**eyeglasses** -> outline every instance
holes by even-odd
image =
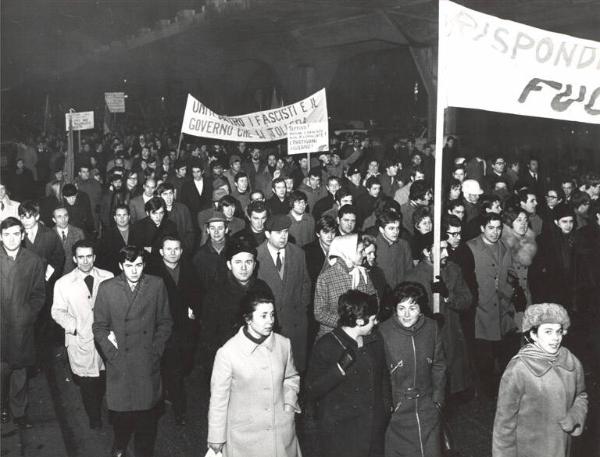
[[[546,198],[549,199],[558,199],[558,197],[554,195],[546,195]]]
[[[456,237],[461,236],[461,231],[456,232],[452,232],[448,231],[446,232],[448,236]]]

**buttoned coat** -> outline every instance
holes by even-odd
[[[513,318],[515,311],[510,302],[513,290],[507,280],[509,270],[512,266],[512,256],[502,240],[498,241],[497,247],[500,259],[495,259],[490,249],[480,236],[466,242],[474,257],[475,276],[477,284],[477,291],[475,317],[475,338],[491,341],[500,341],[509,331],[514,330],[516,326]]]
[[[65,261],[63,271],[63,275],[68,273],[74,270],[75,264],[73,260],[72,247],[77,241],[85,239],[85,236],[83,230],[70,224],[68,226],[66,238],[64,241],[62,238],[62,230],[55,226],[53,229],[57,234],[61,240],[65,254]]]
[[[119,250],[127,245],[117,226],[115,226],[107,228],[103,231],[102,237],[99,241],[97,252],[97,266],[110,271],[115,275],[119,275],[121,271],[119,267]],[[131,238],[132,225],[129,225],[128,239]]]
[[[284,267],[283,279],[281,279],[267,247],[268,241],[264,241],[257,249],[258,271],[258,278],[266,282],[274,294],[277,321],[280,327],[280,333],[291,340],[294,358],[297,367],[300,371],[304,370],[306,362],[307,341],[308,307],[310,300],[311,285],[306,265],[304,251],[291,243],[287,244],[285,248],[283,268]]]
[[[378,233],[376,240],[377,250],[377,265],[383,270],[387,284],[392,289],[398,284],[404,280],[405,274],[413,268],[413,262],[411,250],[407,241],[401,238],[396,242],[391,244],[385,239],[381,233]]]
[[[45,302],[44,262],[40,257],[28,249],[20,248],[14,261],[10,260],[4,248],[0,245],[0,277],[1,317],[0,321],[1,331],[1,360],[15,368],[22,368],[33,364],[35,359],[34,338],[34,325],[38,314]]]
[[[51,229],[41,224],[38,224],[38,229],[33,244],[26,235],[23,242],[25,247],[29,249],[41,257],[44,262],[44,268],[50,265],[55,269],[48,282],[53,282],[61,276],[65,260],[65,253],[60,239],[56,233]]]
[[[144,274],[140,279],[134,291],[131,290],[123,273],[117,277],[104,282],[99,286],[94,309],[94,322],[92,327],[95,341],[100,347],[106,366],[106,397],[109,410],[120,411],[135,411],[152,409],[159,400],[161,393],[160,362],[165,345],[171,333],[172,324],[166,288],[162,279],[155,276]],[[117,348],[107,339],[112,330],[116,338]]]
[[[294,427],[295,413],[285,411],[284,406],[288,405],[298,412],[297,399],[300,379],[294,364],[289,340],[275,333],[271,334],[262,344],[258,345],[246,337],[241,328],[217,353],[211,379],[211,393],[208,422],[208,443],[225,443],[223,450],[223,457],[300,457],[301,454]]]
[[[130,223],[132,224],[146,217],[147,215],[145,211],[145,202],[142,194],[133,198],[129,201],[130,217]]]
[[[309,397],[318,402],[319,430],[321,457],[359,457],[383,455],[384,434],[391,402],[389,375],[386,364],[383,340],[379,333],[375,332],[363,338],[364,345],[359,348],[357,343],[339,327],[318,340],[313,348],[306,379],[306,390]],[[338,366],[338,362],[346,348],[355,352],[356,360],[343,374]]]
[[[113,273],[94,267],[89,273],[94,279],[91,295],[84,280],[85,274],[76,269],[65,275],[56,282],[54,289],[54,298],[51,310],[52,317],[65,331],[65,344],[71,368],[74,374],[84,377],[97,377],[104,368],[104,364],[95,346],[92,325],[94,318],[93,309],[100,283],[114,277]]]

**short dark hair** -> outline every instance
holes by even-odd
[[[68,212],[66,213],[69,214],[69,211],[65,204],[59,204],[53,208],[52,213],[52,217],[54,217],[54,212],[59,209],[63,209]]]
[[[398,284],[393,290],[392,294],[394,301],[394,310],[398,304],[406,300],[411,299],[419,305],[421,313],[426,315],[430,314],[428,296],[424,286],[417,282],[404,281]]]
[[[451,214],[446,214],[442,219],[442,231],[444,232],[448,231],[449,227],[461,227],[462,229],[462,224],[460,219],[456,216]]]
[[[95,242],[91,240],[84,239],[80,240],[79,240],[74,243],[71,249],[71,253],[74,258],[76,256],[76,252],[78,248],[91,248],[94,254],[95,254],[96,246]]]
[[[339,209],[338,214],[338,218],[342,218],[344,215],[349,214],[353,214],[356,216],[358,215],[356,207],[353,205],[344,205]]]
[[[535,191],[527,187],[526,187],[517,191],[516,195],[518,196],[520,202],[524,203],[527,202],[529,194],[530,195],[536,195]]]
[[[502,225],[502,219],[500,215],[496,213],[490,212],[489,213],[483,214],[480,217],[480,226],[483,227],[487,226],[490,222],[495,221],[499,221]]]
[[[39,205],[36,201],[32,200],[26,200],[21,203],[18,209],[18,215],[21,217],[25,216],[26,217],[34,217],[39,215]]]
[[[221,197],[219,201],[218,200],[217,208],[222,211],[223,207],[226,206],[237,206],[238,201],[232,196],[230,195],[223,195],[225,196]]]
[[[160,197],[151,197],[146,203],[144,207],[145,211],[148,213],[154,212],[162,208],[166,211],[166,204],[164,200]]]
[[[0,224],[0,232],[14,226],[19,226],[22,234],[24,231],[24,227],[21,221],[18,219],[14,217],[7,217],[7,218],[3,220]]]
[[[412,218],[412,222],[415,227],[424,219],[428,217],[433,220],[433,216],[429,208],[430,207],[423,206],[419,206],[421,207],[417,207],[413,213]]]
[[[453,211],[456,207],[461,206],[463,206],[464,208],[465,204],[464,201],[461,199],[456,199],[458,200],[454,200],[447,202],[446,210],[449,212]]]
[[[340,187],[336,192],[334,196],[334,200],[338,203],[344,198],[348,196],[352,196],[352,193],[345,187]]]
[[[143,248],[141,247],[131,245],[127,245],[119,250],[118,257],[118,263],[122,265],[123,263],[127,261],[131,262],[135,261],[138,257],[142,257],[143,261],[145,252]]]
[[[574,209],[582,205],[589,204],[591,203],[591,198],[588,193],[578,190],[577,190],[573,192],[573,193],[570,200],[571,205]]]
[[[370,176],[366,181],[365,186],[366,189],[370,189],[373,185],[381,185],[381,184],[378,178],[374,176]]]
[[[327,181],[327,185],[329,185],[332,181],[336,181],[339,184],[341,184],[341,180],[340,177],[333,175],[332,175],[328,177]]]
[[[376,295],[370,295],[355,289],[351,289],[341,295],[338,300],[338,313],[339,317],[338,326],[356,327],[358,319],[368,320],[370,316],[377,315],[379,308]]]
[[[261,213],[266,211],[268,217],[268,209],[264,201],[254,201],[249,203],[246,210],[247,214],[249,218],[253,212],[257,213]]]
[[[297,201],[302,201],[306,202],[308,201],[306,193],[303,192],[299,190],[295,190],[290,193],[289,200],[289,202],[292,204]]]
[[[426,194],[431,191],[431,186],[428,181],[424,180],[420,180],[418,181],[414,181],[411,185],[409,192],[409,199],[413,201],[425,199],[424,198]]]
[[[279,176],[279,177],[272,180],[271,184],[271,188],[275,190],[275,186],[280,183],[284,183],[285,186],[285,179],[283,176]]]
[[[491,194],[487,194],[482,196],[480,200],[480,210],[481,214],[486,213],[486,210],[491,210],[495,201],[500,203],[503,201],[502,200],[499,196]]]
[[[193,158],[189,163],[190,169],[198,168],[202,171],[204,171],[204,167],[201,160],[197,159],[198,158]]]
[[[243,322],[248,322],[251,318],[253,313],[256,309],[259,304],[264,303],[271,303],[274,305],[275,300],[273,294],[266,290],[260,290],[258,291],[248,291],[242,298],[240,302],[240,312]]]
[[[173,184],[167,181],[163,181],[158,187],[155,191],[155,196],[160,196],[163,192],[168,191],[175,191],[175,188]]]
[[[318,167],[311,167],[309,171],[309,176],[321,178],[322,177],[322,173],[320,168]]]
[[[236,182],[240,179],[246,177],[244,178],[248,178],[247,172],[241,171],[237,173],[236,173],[234,177],[234,182]]]
[[[385,228],[388,224],[398,222],[402,225],[402,214],[390,209],[389,209],[383,211],[378,215],[377,220],[377,227],[381,228]]]
[[[167,236],[162,237],[160,247],[163,248],[166,241],[176,241],[180,243],[180,247],[181,246],[183,245],[182,241],[178,236],[174,235],[165,235]]]
[[[130,209],[129,205],[122,203],[115,205],[112,211],[112,216],[116,215],[116,211],[119,209],[124,209],[126,210],[128,215],[130,215]]]
[[[338,225],[334,217],[329,215],[323,215],[315,222],[315,235],[323,231],[329,233],[338,229]]]
[[[62,193],[63,197],[69,197],[77,195],[77,189],[75,185],[70,183],[64,185],[62,189]]]

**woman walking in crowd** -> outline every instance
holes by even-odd
[[[434,320],[424,315],[428,310],[427,292],[421,284],[413,282],[402,282],[394,289],[393,294],[396,305],[394,314],[379,327],[384,340],[387,366],[391,377],[393,404],[393,412],[386,432],[385,443],[385,457],[441,457],[440,420],[446,382],[446,366],[441,337],[437,324]]]
[[[380,334],[374,330],[377,320],[378,305],[376,298],[356,290],[350,290],[340,296],[338,306],[339,326],[321,338],[314,347],[306,379],[308,396],[318,402],[319,419],[318,424],[319,431],[320,457],[383,457],[384,436],[390,400],[389,391],[389,376],[386,369],[383,341]]]
[[[567,457],[571,455],[571,436],[580,436],[584,428],[588,407],[583,370],[580,362],[569,350],[561,346],[562,339],[570,325],[569,315],[560,304],[534,304],[525,311],[522,327],[527,343],[511,361],[504,372],[500,386],[493,432],[493,457]]]
[[[362,264],[364,256],[364,245],[357,234],[337,236],[332,242],[328,254],[330,266],[323,271],[318,277],[315,291],[314,304],[315,318],[320,325],[317,337],[320,337],[337,326],[339,316],[337,308],[338,298],[349,289],[357,289],[370,295],[377,294],[373,284]]]
[[[244,324],[235,336],[219,349],[215,359],[211,381],[211,394],[208,419],[208,447],[216,453],[222,452],[224,457],[240,456],[247,457],[300,457],[301,453],[295,431],[295,414],[300,412],[297,399],[300,379],[292,357],[290,340],[273,332],[275,323],[274,297],[261,293],[248,293],[244,299],[240,308]]]

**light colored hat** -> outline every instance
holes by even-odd
[[[462,186],[462,192],[465,194],[469,194],[480,195],[484,193],[484,191],[482,190],[478,181],[473,179],[468,179],[463,181]]]
[[[533,327],[537,327],[543,324],[562,324],[563,330],[567,330],[570,325],[570,320],[567,312],[564,307],[558,304],[546,303],[541,304],[535,304],[528,307],[525,311],[522,323],[522,329],[523,333],[528,332]]]

